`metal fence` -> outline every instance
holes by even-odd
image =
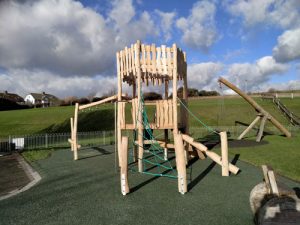
[[[17,150],[32,150],[37,149],[60,148],[70,148],[70,145],[68,141],[71,135],[70,133],[52,133],[50,134],[43,134],[21,135],[12,135],[4,139],[0,139],[0,152],[9,152]],[[94,131],[92,132],[78,132],[78,143],[83,147],[91,147],[96,146],[111,145],[115,143],[114,131]],[[246,126],[226,126],[222,127],[210,127],[216,130],[221,131],[225,131],[229,132],[229,138],[236,138],[242,133]],[[190,134],[195,138],[210,138],[209,136],[212,132],[203,127],[190,127]],[[293,134],[300,133],[300,128],[298,127],[292,126],[288,126],[287,129]],[[280,134],[276,128],[272,126],[273,127],[266,127],[265,132],[270,133],[276,134]],[[162,138],[163,132],[161,131],[155,131],[154,136],[158,138]],[[257,129],[252,129],[247,136],[251,135],[256,136]],[[127,130],[123,135],[132,136],[132,131]]]
[[[42,134],[20,135],[11,135],[7,138],[1,139],[0,142],[0,152],[9,152],[17,150],[30,150],[37,149],[60,148],[65,148],[70,147],[68,140],[72,134],[69,133],[53,133],[49,134]],[[114,144],[115,139],[114,138],[114,131],[94,131],[92,132],[78,132],[78,141],[82,147],[89,146],[97,146],[101,145]]]

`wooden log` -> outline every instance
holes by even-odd
[[[256,142],[260,142],[263,135],[265,125],[267,118],[267,116],[263,116],[263,118],[262,118],[258,134],[257,135]]]
[[[176,160],[176,164],[178,176],[178,189],[181,194],[183,194],[187,192],[187,187],[186,172],[186,168],[184,152],[183,140],[181,135],[176,133],[174,133],[175,150]]]
[[[182,135],[183,140],[187,142],[196,148],[204,152],[205,152],[206,155],[218,164],[222,166],[222,160],[220,156],[214,152],[208,150],[207,147],[200,143],[199,142],[191,141],[192,137],[191,139],[188,135]],[[234,174],[237,174],[239,170],[239,168],[234,165],[230,163],[229,164],[228,169],[230,169],[228,170]]]
[[[75,105],[74,122],[74,129],[73,127],[74,134],[73,139],[74,137],[73,141],[73,145],[74,151],[73,149],[74,155],[74,160],[78,160],[78,142],[77,137],[78,121],[78,117],[79,105],[77,102]]]
[[[156,64],[156,49],[155,44],[152,44],[151,46],[152,60],[152,75],[156,74],[157,73]],[[153,79],[152,77],[151,79]]]
[[[271,189],[271,193],[275,195],[279,195],[278,187],[277,184],[276,179],[274,173],[275,172],[271,170],[269,171],[268,172],[268,176],[270,184]]]
[[[87,104],[79,106],[79,110],[81,110],[91,107],[103,104],[107,102],[108,102],[118,99],[118,95],[114,95],[109,97],[108,97],[102,100],[95,102],[94,102]]]
[[[129,48],[125,47],[125,72],[126,76],[129,76],[129,60],[128,49]]]
[[[124,136],[122,138],[121,161],[121,170],[120,174],[121,182],[121,192],[123,195],[127,195],[125,194],[129,193],[128,176],[128,137]]]
[[[121,64],[120,54],[118,53],[116,54],[117,60],[117,67],[118,89],[118,96],[117,101],[118,99],[117,110],[117,144],[118,162],[120,168],[121,158],[121,153],[120,155],[121,147],[121,133],[122,133],[121,129],[121,125],[120,123],[121,119],[120,106],[120,102],[122,99],[122,85],[121,68],[120,64]]]
[[[227,135],[226,131],[222,131],[224,132],[220,132],[221,146],[221,150],[222,166],[222,176],[229,176],[229,171],[228,166],[229,168],[228,155],[228,144]]]
[[[240,140],[249,132],[260,119],[260,116],[257,116],[253,121],[241,134],[237,139]]]
[[[168,158],[168,145],[167,147],[168,141],[168,131],[166,128],[164,131],[164,140],[165,142],[163,148],[164,146],[164,159],[167,160]]]
[[[269,179],[268,174],[269,169],[268,168],[266,165],[262,165],[263,174],[265,183],[268,190],[268,193],[271,193],[271,188]]]
[[[74,151],[73,141],[74,137],[74,126],[73,117],[71,117],[70,120],[70,125],[71,133],[71,137],[72,143],[70,143],[71,145],[71,151]]]
[[[168,79],[172,79],[173,70],[172,65],[171,49],[168,47],[167,50],[167,58],[168,68],[168,72],[167,76],[168,74]]]
[[[273,125],[278,128],[281,132],[285,134],[286,137],[291,137],[291,133],[281,124],[273,117],[266,111],[257,103],[249,96],[242,91],[237,87],[228,81],[223,78],[219,78],[219,82],[220,82],[224,84],[228,87],[233,90],[242,97],[252,106],[259,112],[266,116],[268,116],[268,118]]]
[[[173,97],[172,95],[173,101],[173,127],[174,125],[173,133],[176,134],[178,133],[178,124],[177,101],[177,48],[176,44],[173,44],[172,49],[173,47],[173,87],[172,92],[173,90]]]
[[[141,102],[141,77],[140,58],[140,41],[137,41],[136,45],[135,43],[135,61],[137,72],[137,82],[138,100],[139,108],[138,115],[138,119],[137,123],[138,127],[138,168],[139,172],[143,172],[143,130],[144,128],[143,123],[143,119],[142,114],[143,110]]]

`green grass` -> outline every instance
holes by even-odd
[[[10,111],[4,111],[0,112],[0,136],[6,136],[10,134],[23,134],[53,132],[69,132],[69,118],[73,115],[74,107],[55,107],[51,108]],[[278,135],[268,136],[264,139],[270,144],[253,148],[232,149],[233,153],[243,152],[240,158],[255,165],[260,165],[266,163],[270,164],[281,174],[300,181],[300,171],[296,167],[299,157],[299,147],[300,139],[298,134],[299,130],[293,133],[294,138],[288,139],[284,138]],[[214,99],[210,98],[202,99],[191,99],[189,103],[189,109],[204,122],[210,126],[223,126],[238,128],[237,133],[230,133],[235,138],[246,127],[239,125],[234,127],[236,121],[248,124],[255,118],[256,113],[250,105],[241,98],[234,98],[224,98]],[[113,104],[106,104],[93,111],[87,110],[79,114],[79,131],[106,130],[114,130],[114,108]],[[287,126],[289,122],[280,112],[271,101],[262,101],[259,97],[255,100],[260,104],[282,123]],[[202,127],[194,118],[190,117],[191,134],[195,138],[204,138],[209,133],[197,128]],[[293,99],[282,99],[283,103],[295,113],[300,115],[300,97]],[[82,145],[87,145],[98,141],[101,142],[101,137],[97,140],[82,140]],[[129,122],[131,120],[130,109],[129,105],[126,109],[126,117]],[[147,109],[150,119],[154,113],[153,108],[148,107]],[[47,154],[40,152],[32,152],[30,157],[35,157],[34,155]],[[251,131],[248,136],[254,136],[256,131]],[[267,131],[273,126],[269,123],[267,123]],[[131,131],[126,134],[131,135]],[[155,132],[156,136],[160,132]]]
[[[55,150],[53,149],[41,149],[39,150],[31,150],[22,152],[22,156],[29,162],[33,162],[44,159],[48,158],[52,153]]]
[[[3,111],[0,112],[0,137],[6,137],[9,135],[30,134],[39,133],[54,126],[58,124],[62,124],[69,118],[70,118],[74,111],[74,107],[69,106],[67,107],[59,107],[41,108],[27,109],[23,110]]]
[[[0,137],[6,137],[9,135],[16,135],[40,133],[66,132],[70,132],[70,117],[73,116],[74,110],[74,106],[68,106],[64,107],[58,107],[42,108],[8,111],[0,111]],[[209,126],[234,126],[236,121],[245,123],[249,123],[255,118],[256,113],[250,105],[241,98],[223,98],[219,99],[191,99],[189,103],[189,109],[198,117]],[[110,130],[114,130],[114,108],[113,104],[104,104],[97,109],[91,111],[87,110],[79,113],[79,123],[78,130],[81,131]],[[255,100],[264,107],[276,118],[285,125],[289,124],[286,118],[282,116],[280,112],[276,108],[271,101],[262,101],[259,97]],[[296,114],[300,115],[300,98],[293,99],[283,99],[284,104]],[[127,121],[132,121],[129,104],[126,108],[126,117]],[[191,127],[201,127],[194,118],[190,117],[190,121]],[[153,107],[148,107],[147,110],[150,120],[153,118],[154,112]]]
[[[236,176],[222,177],[220,166],[214,164],[209,159],[195,162],[188,169],[190,192],[185,195],[177,193],[177,179],[159,178],[129,171],[129,183],[132,193],[124,197],[120,193],[120,178],[119,173],[115,171],[114,154],[102,154],[96,150],[90,149],[78,152],[82,160],[73,161],[71,150],[64,150],[54,151],[51,157],[41,161],[37,161],[33,163],[34,168],[40,173],[43,179],[35,186],[29,190],[6,200],[0,201],[0,225],[8,225],[13,224],[24,225],[39,224],[48,225],[53,224],[72,225],[127,224],[134,225],[145,224],[150,225],[165,224],[180,225],[184,224],[229,225],[253,225],[252,215],[249,204],[249,194],[252,188],[263,179],[262,170],[238,160],[237,165],[243,171]],[[281,179],[292,188],[299,187],[299,184],[285,179]],[[105,150],[113,152],[113,146]]]
[[[265,145],[253,147],[233,148],[229,149],[231,154],[240,154],[241,160],[248,162],[257,166],[260,166],[264,164],[271,165],[276,172],[287,177],[289,177],[295,180],[300,181],[300,169],[299,165],[300,153],[299,149],[300,139],[300,135],[295,136],[292,138],[288,139],[284,137],[275,135],[265,136],[264,141],[269,142]]]

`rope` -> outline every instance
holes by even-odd
[[[149,160],[149,156],[145,157],[144,157],[140,160],[143,160],[144,168],[143,173],[146,174],[155,176],[159,176],[173,178],[177,178],[177,176],[171,175],[165,173],[171,172],[176,173],[169,160],[165,160],[164,158],[159,155],[163,153],[163,149],[160,145],[156,140],[157,137],[161,135],[161,134],[155,137],[150,126],[146,109],[144,106],[144,101],[143,96],[141,91],[140,96],[141,96],[140,101],[138,107],[138,112],[136,116],[135,131],[135,136],[133,140],[133,144],[136,146],[144,148],[144,146],[141,146],[134,142],[137,136],[142,136],[144,140],[150,140],[151,142],[150,147],[148,153],[153,156],[154,160],[154,162]],[[147,171],[148,170],[145,166],[146,163],[152,165],[158,169],[160,173],[156,173]],[[137,128],[137,126],[136,128],[138,122],[143,124],[144,126],[144,130],[143,134],[138,133]],[[142,121],[139,120],[138,117],[139,112],[141,112],[142,108],[144,109],[142,112]],[[161,172],[161,168],[167,169],[165,171]],[[149,138],[144,135],[146,131],[149,137]],[[169,165],[162,165],[166,163]],[[159,162],[159,160],[161,161],[163,162]]]
[[[181,104],[188,112],[188,113],[194,117],[194,119],[206,128],[207,130],[216,134],[220,134],[212,128],[207,125],[196,116],[191,112],[181,100],[177,97],[177,98]]]

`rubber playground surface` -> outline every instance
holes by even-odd
[[[129,171],[129,184],[132,192],[126,196],[121,196],[119,176],[115,169],[115,156],[113,146],[106,146],[101,148],[79,150],[80,161],[72,161],[72,153],[68,149],[55,151],[51,157],[33,163],[33,167],[41,174],[42,180],[34,187],[11,198],[0,201],[0,225],[18,224],[39,225],[62,224],[66,225],[87,224],[122,224],[133,225],[143,224],[147,225],[170,224],[174,225],[178,224],[233,225],[253,225],[252,215],[249,204],[249,194],[252,188],[262,180],[262,174],[261,169],[240,161],[235,156],[236,165],[242,170],[237,176],[221,177],[221,168],[209,159],[199,160],[188,167],[189,185],[189,193],[182,195],[177,192],[177,180],[164,177],[156,177]],[[298,188],[300,184],[283,178],[279,178],[292,188]]]

